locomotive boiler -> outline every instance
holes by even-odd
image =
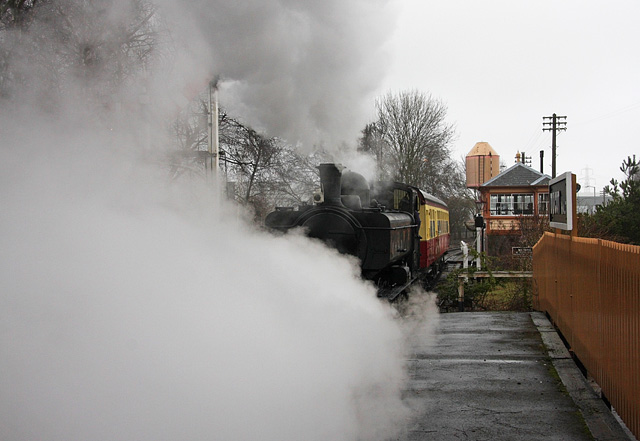
[[[370,185],[362,175],[344,169],[341,165],[329,163],[320,165],[321,193],[314,196],[314,205],[279,208],[266,216],[265,225],[271,229],[284,232],[294,228],[302,228],[307,236],[321,240],[341,253],[352,255],[359,259],[363,277],[375,282],[379,289],[379,295],[393,300],[418,278],[425,282],[432,277],[448,246],[448,212],[443,202],[411,186],[395,182],[377,182]],[[434,217],[438,210],[441,215],[436,224]]]

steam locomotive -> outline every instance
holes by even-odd
[[[282,232],[301,227],[309,237],[320,239],[341,253],[357,256],[361,264],[362,276],[377,283],[379,295],[393,301],[413,283],[419,281],[427,285],[436,278],[450,244],[449,215],[446,203],[412,186],[395,182],[375,182],[370,185],[362,175],[345,169],[339,164],[328,163],[320,165],[321,193],[314,195],[314,205],[305,205],[297,207],[280,207],[268,214],[265,220],[265,227]]]

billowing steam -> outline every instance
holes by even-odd
[[[168,182],[159,155],[148,148],[161,140],[164,129],[151,115],[170,114],[175,102],[149,93],[145,102],[126,100],[136,80],[115,84],[98,75],[76,82],[64,69],[50,89],[33,82],[50,71],[47,66],[61,62],[53,45],[11,62],[33,62],[13,71],[25,74],[9,100],[0,101],[0,260],[0,440],[301,440],[381,440],[392,436],[404,410],[399,396],[404,381],[402,333],[387,306],[377,300],[373,288],[360,281],[354,263],[302,237],[276,238],[243,225],[205,183]],[[327,40],[353,37],[321,24],[346,24],[353,15],[352,4],[340,20],[324,6],[290,4],[290,18],[309,44],[286,56],[312,57],[317,32],[334,32]],[[267,81],[257,81],[259,67],[276,70],[271,64],[230,61],[235,50],[228,47],[214,52],[217,61],[226,60],[224,75],[237,78],[252,98],[247,104],[260,115],[278,95]],[[327,130],[335,116],[319,91],[329,87],[327,70],[317,73],[303,62],[293,76],[307,79],[290,90],[290,94],[318,98],[314,125]],[[218,24],[233,32],[232,23],[246,17],[243,33],[267,11],[216,4]],[[241,46],[265,59],[279,56],[274,44],[288,39],[279,33],[268,57],[246,37]],[[142,77],[153,85],[172,75],[147,69]],[[283,94],[286,82],[273,72],[271,78]],[[109,54],[89,46],[88,60]],[[294,106],[285,99],[281,117],[292,114]],[[187,60],[173,69],[175,73],[199,62]],[[155,113],[141,112],[131,102],[153,107]],[[112,19],[118,15],[95,13],[91,20]],[[258,40],[272,27],[258,27]],[[254,82],[263,95],[248,92]],[[30,42],[28,33],[13,41]],[[309,127],[294,125],[300,133]],[[57,44],[72,41],[65,36]]]
[[[88,139],[56,137],[51,144],[67,165],[50,157],[41,161],[28,154],[3,154],[2,277],[2,397],[1,438],[5,440],[42,439],[78,440],[273,439],[377,439],[393,427],[402,377],[398,331],[371,289],[358,281],[349,262],[300,237],[285,241],[252,232],[204,211],[206,222],[184,215],[179,201],[170,201],[152,187],[159,184],[143,172],[117,170],[123,164],[87,161],[71,157]],[[178,194],[192,202],[207,203],[206,198],[198,201],[181,189]],[[44,141],[37,137],[23,147]],[[62,175],[70,170],[80,178]]]
[[[230,111],[244,116],[248,123],[266,129],[271,136],[284,137],[294,144],[300,140],[308,148],[319,144],[332,151],[343,142],[352,144],[372,114],[373,94],[377,92],[389,64],[388,57],[382,49],[394,26],[394,13],[387,0],[304,0],[300,1],[256,0],[233,2],[222,0],[197,0],[179,5],[180,11],[171,15],[184,17],[185,8],[195,20],[210,51],[214,73],[221,76],[223,96]]]
[[[13,120],[4,128],[1,164],[2,194],[1,320],[2,336],[0,437],[4,440],[47,439],[72,440],[279,439],[382,439],[392,431],[402,406],[398,395],[403,380],[401,335],[387,308],[376,299],[373,289],[359,281],[353,263],[299,236],[284,241],[238,225],[210,209],[218,203],[204,188],[167,184],[151,169],[114,151],[111,139],[104,140],[94,128],[64,135],[62,121],[33,125]]]

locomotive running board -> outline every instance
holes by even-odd
[[[383,290],[379,292],[379,297],[386,298],[390,302],[395,301],[402,293],[407,288],[413,284],[417,279],[416,277],[405,284],[391,288],[387,290]]]

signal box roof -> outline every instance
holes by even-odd
[[[548,185],[550,178],[551,177],[519,162],[508,169],[502,172],[482,185],[481,187],[508,187],[525,186]]]

